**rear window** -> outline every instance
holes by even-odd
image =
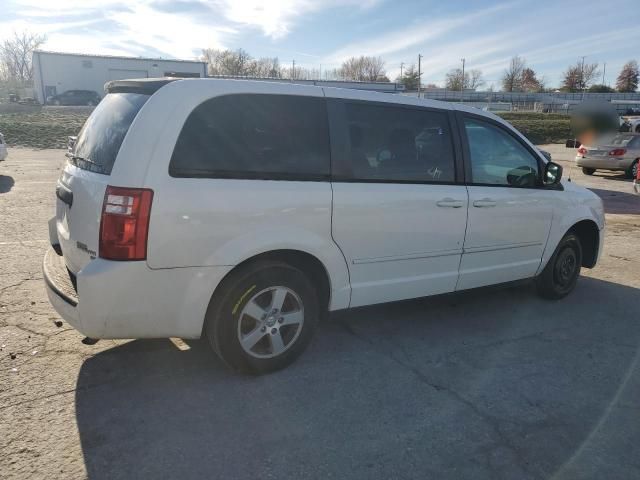
[[[640,137],[627,135],[625,136],[620,135],[613,138],[611,145],[616,146],[620,146],[637,147],[640,142],[638,142],[639,138]]]
[[[295,180],[328,180],[330,167],[328,124],[324,98],[281,95],[237,94],[212,98],[199,105],[188,117],[179,136],[171,159],[169,173],[175,177],[229,178]]]
[[[114,93],[106,96],[98,105],[86,121],[78,136],[73,153],[70,159],[73,164],[80,168],[102,174],[110,174],[118,152],[126,134],[133,120],[149,96],[135,93]]]

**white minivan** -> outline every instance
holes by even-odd
[[[319,319],[328,311],[427,296],[532,278],[543,296],[557,300],[573,290],[581,267],[594,268],[603,246],[604,206],[597,195],[570,182],[560,182],[562,167],[546,159],[527,139],[495,115],[469,107],[397,95],[284,83],[212,79],[146,79],[109,82],[106,95],[83,126],[58,180],[56,216],[50,222],[51,247],[44,259],[44,277],[50,301],[62,317],[89,338],[205,337],[226,364],[236,370],[255,373],[271,372],[292,362],[307,347]]]

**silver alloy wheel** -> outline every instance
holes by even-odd
[[[294,344],[301,332],[304,321],[304,310],[302,300],[293,290],[283,286],[274,286],[262,290],[251,297],[242,310],[239,317],[237,333],[240,344],[246,353],[257,358],[272,358],[282,354]]]

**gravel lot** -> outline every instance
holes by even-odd
[[[41,478],[330,478],[621,479],[640,478],[640,255],[640,197],[631,196],[631,183],[615,173],[587,177],[574,168],[572,179],[593,189],[605,199],[608,227],[605,251],[596,270],[587,270],[571,297],[556,303],[538,299],[529,285],[499,290],[491,289],[338,313],[322,325],[310,349],[289,369],[260,379],[229,373],[201,341],[102,341],[92,347],[81,344],[81,335],[59,320],[46,298],[42,283],[41,260],[47,244],[47,219],[53,214],[54,186],[63,157],[62,150],[11,149],[9,158],[0,167],[0,478]],[[558,161],[569,160],[572,152],[555,145],[545,147]]]

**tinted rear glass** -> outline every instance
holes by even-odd
[[[149,96],[135,93],[117,93],[107,95],[98,105],[85,123],[78,136],[73,155],[70,161],[80,168],[103,174],[110,174],[118,152],[126,134],[133,120]]]
[[[325,102],[323,98],[280,95],[238,94],[218,97],[206,101],[194,109],[187,119],[177,141],[170,164],[170,175],[180,177],[256,178],[292,180],[320,180],[329,178],[330,165],[328,127]]]
[[[610,144],[616,146],[631,146],[630,144],[632,140],[635,140],[635,137],[627,135],[619,135],[614,137]]]
[[[362,180],[416,182],[453,182],[455,173],[453,147],[447,112],[435,111],[394,106],[385,106],[360,103],[347,103],[345,112],[349,135],[349,157],[352,173],[351,179]]]

